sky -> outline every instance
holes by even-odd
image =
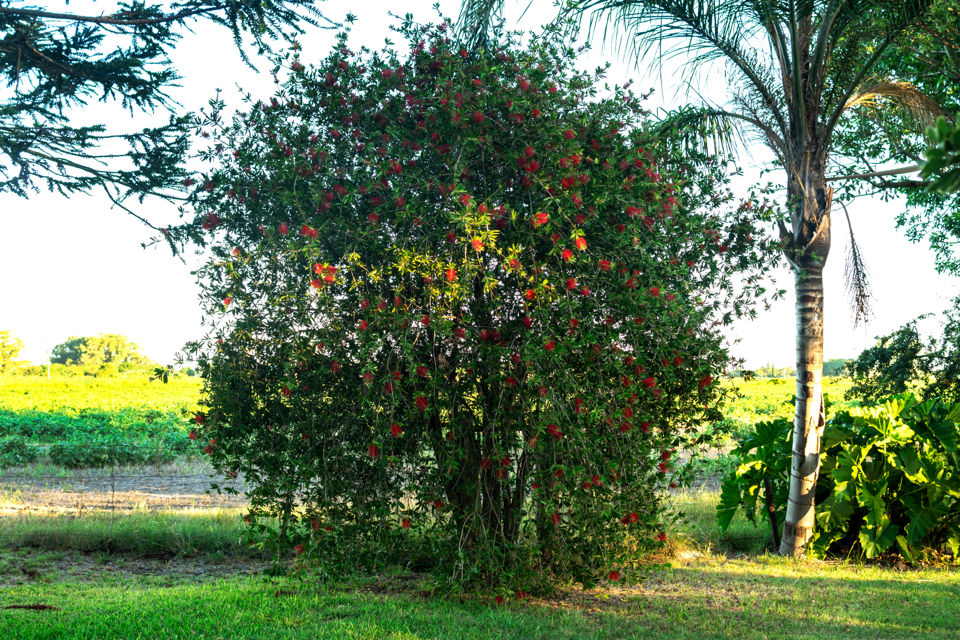
[[[25,199],[0,193],[0,330],[11,330],[27,345],[20,358],[43,363],[49,350],[69,337],[119,332],[140,345],[146,356],[168,365],[186,342],[203,336],[197,286],[190,272],[198,266],[196,257],[173,258],[166,247],[140,248],[151,236],[151,230],[100,195],[66,197],[44,192]],[[910,243],[893,222],[905,204],[865,197],[846,204],[872,281],[874,318],[866,327],[854,328],[843,290],[844,256],[850,235],[841,209],[834,206],[833,246],[825,270],[825,358],[849,358],[875,343],[875,336],[887,334],[921,314],[941,312],[958,292],[957,279],[937,274],[927,245]],[[198,22],[170,54],[183,80],[169,93],[186,110],[197,111],[220,89],[230,111],[241,108],[238,86],[262,98],[273,94],[268,63],[261,61],[259,75],[243,63],[226,28]],[[748,369],[766,365],[793,366],[795,355],[792,274],[784,267],[774,273],[779,288],[788,294],[755,320],[736,322],[729,332],[731,355],[745,359]],[[610,60],[609,83],[621,84],[633,78],[637,93],[655,88],[647,108],[672,108],[694,99],[678,84],[677,61],[666,61],[661,75],[655,77],[648,62],[633,65],[593,38],[594,49],[582,59],[584,68],[592,69]],[[383,9],[390,5],[422,22],[436,21],[435,0],[404,0],[396,5],[329,0],[319,6],[327,17],[339,22],[351,11],[358,15],[350,40],[351,47],[381,48],[395,21]],[[114,133],[165,122],[166,114],[130,114],[114,104],[95,103],[70,113],[73,124],[108,123]],[[764,149],[751,148],[740,155],[745,176],[735,182],[735,192],[744,195],[759,179],[759,170],[771,157]],[[323,57],[332,45],[335,31],[312,29],[300,39],[304,62]],[[176,206],[149,200],[133,209],[158,226],[178,221]],[[551,0],[535,0],[518,25],[529,30],[554,15]],[[47,10],[91,14],[109,11],[110,3],[76,0],[70,4],[44,3]],[[705,73],[696,88],[711,101],[724,102],[723,73]],[[516,25],[527,3],[507,3],[507,20]],[[442,0],[438,3],[445,16],[458,17],[460,0]],[[920,325],[928,332],[939,331],[936,319]]]

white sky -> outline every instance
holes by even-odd
[[[99,195],[64,197],[43,192],[27,200],[0,194],[0,330],[11,330],[27,344],[21,358],[36,362],[44,361],[47,350],[74,334],[119,333],[142,345],[145,355],[168,364],[185,342],[203,335],[195,282],[189,271],[197,265],[173,259],[165,247],[142,249],[140,243],[149,240],[150,230]],[[922,313],[942,311],[957,292],[957,280],[935,273],[932,254],[924,244],[911,244],[895,227],[894,219],[904,205],[872,198],[848,203],[855,231],[872,277],[875,318],[867,327],[854,330],[843,292],[843,262],[849,235],[841,209],[835,208],[833,246],[825,272],[826,358],[852,357],[875,340]],[[219,87],[231,111],[241,107],[237,85],[263,98],[273,93],[266,61],[261,62],[259,76],[243,64],[226,29],[202,23],[195,25],[195,35],[186,34],[171,56],[184,80],[169,93],[188,110],[199,110]],[[737,323],[731,333],[733,355],[747,359],[748,368],[765,365],[792,366],[794,358],[793,278],[785,268],[776,273],[779,287],[789,291],[784,299],[754,321]],[[684,92],[672,85],[671,63],[661,82],[619,60],[595,39],[595,49],[583,60],[586,69],[611,61],[610,84],[635,79],[637,93],[656,86],[649,108],[677,106],[686,102]],[[381,47],[393,21],[386,13],[393,3],[329,0],[321,6],[326,16],[339,21],[350,11],[358,15],[350,41],[352,47]],[[113,105],[96,103],[72,115],[76,123],[108,122],[114,133],[165,121],[165,114],[132,116]],[[301,39],[304,61],[323,57],[332,45],[334,32],[313,30]],[[137,213],[159,225],[177,221],[176,206],[150,201],[134,206]],[[748,176],[736,184],[742,195],[757,179],[760,163],[770,158],[765,149],[751,149],[757,160],[741,158]],[[68,6],[45,2],[47,10],[94,14],[109,10],[110,4],[76,0]],[[401,8],[422,22],[435,21],[434,0],[404,0]],[[536,0],[520,25],[530,29],[554,15],[551,1]],[[705,74],[711,82],[699,89],[712,101],[723,102],[722,73]],[[440,0],[443,14],[457,18],[460,0]],[[526,3],[508,3],[508,18],[516,21]],[[926,322],[926,331],[938,331],[937,322]]]

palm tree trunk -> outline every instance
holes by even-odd
[[[779,552],[783,555],[802,555],[812,534],[815,522],[814,499],[820,464],[820,445],[824,427],[824,410],[822,392],[823,341],[823,291],[822,266],[807,265],[805,269],[796,272],[796,342],[797,346],[796,395],[790,488],[786,514]]]

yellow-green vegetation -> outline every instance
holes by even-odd
[[[44,377],[0,378],[0,412],[34,412],[74,415],[92,411],[105,412],[119,412],[128,410],[188,413],[196,410],[201,388],[201,379],[195,377],[171,378],[167,385],[156,381],[151,382],[147,377],[101,378],[88,377],[78,378],[55,378],[48,380]]]
[[[758,422],[780,418],[792,420],[794,414],[793,399],[795,392],[795,383],[793,379],[756,379],[749,381],[737,379],[722,382],[732,392],[723,411],[725,418],[731,422],[735,431],[746,427],[750,427]],[[824,392],[833,404],[833,411],[857,405],[843,400],[844,393],[852,386],[849,378],[835,377],[837,378],[824,378]]]

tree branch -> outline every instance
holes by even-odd
[[[885,176],[890,175],[896,175],[917,172],[921,169],[919,165],[911,165],[911,166],[888,170],[868,173],[828,177],[824,181],[851,180]]]
[[[185,10],[175,14],[155,18],[141,19],[120,18],[111,16],[83,16],[72,14],[50,12],[38,10],[7,7],[0,7],[0,15],[6,15],[49,19],[68,20],[74,22],[86,22],[119,26],[131,26],[152,25],[173,22],[189,17],[219,11],[228,5],[220,5],[216,6]]]

